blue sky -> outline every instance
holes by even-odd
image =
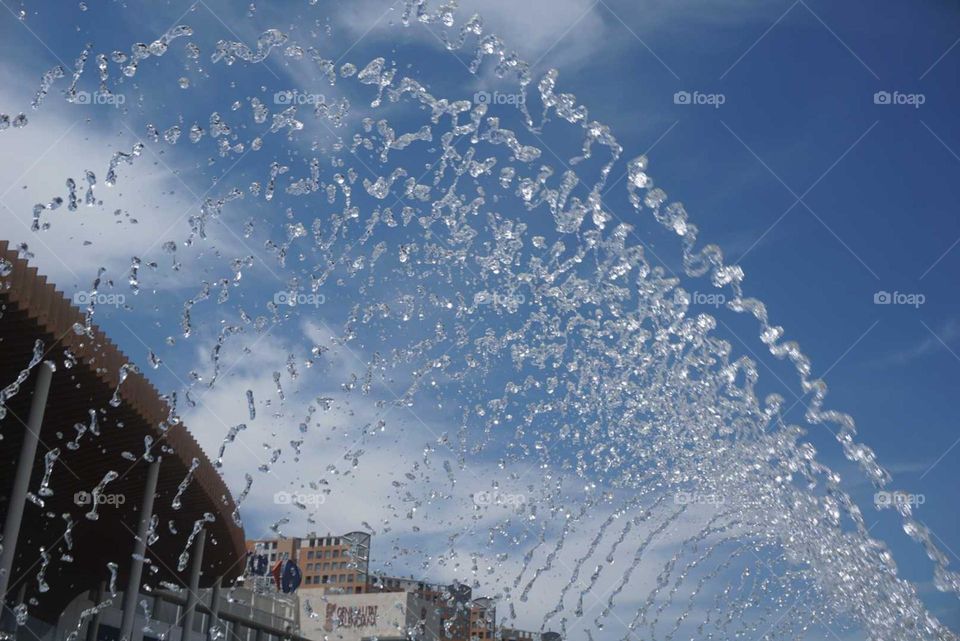
[[[894,475],[896,487],[925,496],[918,515],[958,564],[960,525],[955,515],[960,457],[954,403],[960,364],[960,315],[954,287],[960,266],[960,219],[955,215],[960,185],[960,123],[957,119],[960,9],[950,5],[796,2],[638,2],[571,0],[515,6],[499,1],[463,3],[463,13],[480,8],[490,26],[534,64],[535,76],[556,65],[562,86],[589,107],[591,117],[610,125],[629,158],[646,152],[657,184],[685,205],[704,242],[714,242],[746,271],[745,290],[766,302],[772,320],[799,342],[830,386],[828,404],[855,416],[861,436]],[[134,240],[186,236],[184,220],[164,218],[173,207],[186,213],[219,173],[231,166],[231,185],[266,180],[264,160],[249,155],[232,165],[183,148],[191,122],[207,126],[210,110],[245,129],[227,106],[260,84],[295,89],[310,80],[308,67],[275,54],[254,69],[209,63],[209,47],[218,39],[252,42],[268,26],[292,33],[318,32],[360,68],[374,56],[396,57],[404,73],[429,75],[431,91],[466,96],[504,86],[488,72],[469,77],[466,56],[441,53],[438,27],[391,28],[386,3],[331,3],[317,20],[299,2],[260,6],[251,14],[219,4],[164,3],[144,11],[135,4],[81,9],[52,2],[24,4],[27,20],[15,20],[19,7],[8,1],[0,21],[0,34],[9,52],[1,68],[0,113],[28,113],[28,128],[0,132],[5,172],[18,179],[3,196],[11,214],[29,222],[29,205],[50,198],[50,187],[18,175],[27,159],[31,172],[80,177],[75,158],[97,148],[128,150],[151,121],[162,131],[183,117],[183,138],[175,148],[153,147],[119,174],[127,209],[158,201],[154,216],[138,214],[139,226],[88,227],[100,234],[91,248],[73,252],[83,234],[55,224],[39,242],[6,218],[15,240],[29,242],[42,267],[65,290],[87,287],[100,263],[115,268],[111,277],[122,283]],[[69,69],[87,41],[95,54],[151,41],[176,22],[190,24],[207,44],[199,63],[191,63],[178,43],[163,59],[148,58],[128,84],[129,111],[99,108],[75,123],[78,106],[62,104],[63,79],[36,113],[28,107],[42,74],[60,61]],[[203,361],[218,329],[201,310],[194,345],[164,348],[163,338],[176,332],[181,304],[199,290],[199,279],[143,270],[157,296],[128,314],[104,310],[99,317],[123,348],[145,367],[146,343],[169,365],[152,373],[161,389],[175,388]],[[259,309],[288,276],[261,246],[265,236],[283,242],[283,197],[273,204],[247,198],[231,225],[211,224],[211,242],[177,250],[207,280],[229,276],[218,254],[256,256],[244,277],[256,284],[238,292],[240,304]],[[960,606],[931,587],[931,565],[902,532],[892,513],[870,510],[872,489],[843,458],[832,436],[814,429],[808,437],[867,509],[872,532],[892,545],[904,576],[917,582],[931,609],[955,630],[960,629]],[[762,353],[754,325],[728,314],[717,332],[761,362],[761,389],[798,401],[796,374]],[[679,249],[650,219],[637,224],[637,233],[668,269],[680,272]],[[310,150],[276,138],[265,143],[266,154],[283,150],[293,175],[306,175]],[[342,82],[324,95],[350,97],[358,121],[370,95]],[[63,122],[72,125],[63,149],[32,164],[36,149],[54,147]],[[613,211],[628,211],[622,183],[604,198]],[[875,303],[878,292],[911,296],[921,305]],[[249,385],[269,389],[273,381],[238,365]],[[545,134],[551,149],[570,156],[569,140]],[[91,58],[81,86],[94,87],[95,64]],[[156,246],[145,252],[144,260],[170,261]],[[252,240],[242,235],[242,222],[258,221]],[[401,111],[390,121],[400,134],[408,121]],[[137,171],[136,190],[122,183],[127,171]],[[241,400],[237,394],[216,400],[225,408]],[[220,429],[201,439],[208,446],[223,437]],[[350,371],[350,364],[330,363],[326,371]],[[190,78],[191,90],[176,88],[180,76]],[[793,411],[802,420],[803,400]],[[610,182],[625,171],[621,162]]]

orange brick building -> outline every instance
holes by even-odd
[[[284,559],[292,559],[297,563],[303,575],[302,589],[319,589],[338,594],[366,592],[369,567],[370,535],[364,532],[352,532],[342,535],[332,535],[318,536],[313,533],[305,537],[294,537],[283,539],[247,540],[247,550],[267,555],[271,568],[275,562]]]

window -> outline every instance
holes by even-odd
[[[329,582],[328,579],[329,578],[328,575],[323,575],[322,578],[321,583],[323,583],[325,584]]]
[[[307,556],[308,559],[313,559],[314,557],[314,552],[315,551],[312,550],[308,551]]]
[[[338,558],[340,555],[340,550],[333,550],[332,556],[334,557],[332,558]]]

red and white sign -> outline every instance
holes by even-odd
[[[326,607],[325,627],[326,631],[332,631],[336,628],[358,628],[377,627],[378,605],[363,605],[359,606],[339,605],[335,603],[328,603]]]

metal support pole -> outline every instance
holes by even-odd
[[[27,494],[40,434],[46,404],[54,367],[48,360],[40,364],[26,429],[20,451],[14,483],[7,504],[6,516],[3,529],[2,550],[0,557],[0,605],[5,603],[11,577]]]
[[[257,595],[255,587],[255,581],[256,577],[250,577],[254,584],[250,589],[250,604],[249,619],[252,621],[256,620],[256,601]],[[244,641],[266,641],[259,638],[259,633],[254,628],[248,627],[244,635]],[[250,633],[252,629],[254,632],[255,639],[250,638],[251,634]]]
[[[182,618],[182,630],[181,641],[189,641],[193,631],[193,625],[194,615],[197,609],[199,584],[206,534],[206,530],[201,528],[194,542],[191,562],[190,577],[184,614]]]
[[[211,631],[212,628],[219,623],[220,594],[221,588],[221,578],[218,577],[211,591],[211,602],[209,607],[210,611],[210,619],[207,628],[206,634],[208,641],[217,641]]]
[[[163,620],[161,611],[164,606],[164,602],[159,596],[155,594],[152,601],[151,610],[151,616],[154,622],[161,623]]]
[[[122,618],[120,632],[120,641],[132,641],[134,625],[137,611],[137,605],[144,561],[148,532],[153,510],[153,504],[156,493],[161,458],[157,457],[148,468],[147,477],[140,509],[138,527],[128,580],[124,594]]]
[[[27,583],[26,581],[21,581],[17,596],[15,600],[16,606],[12,607],[4,606],[2,614],[2,630],[0,630],[0,638],[4,641],[14,641],[17,637],[19,625],[16,620],[15,607],[25,604]]]
[[[100,618],[102,618],[98,610],[93,615],[88,624],[86,639],[88,641],[96,641],[99,633]],[[101,581],[94,594],[94,606],[99,605],[103,600],[104,594],[106,590],[106,581]]]

